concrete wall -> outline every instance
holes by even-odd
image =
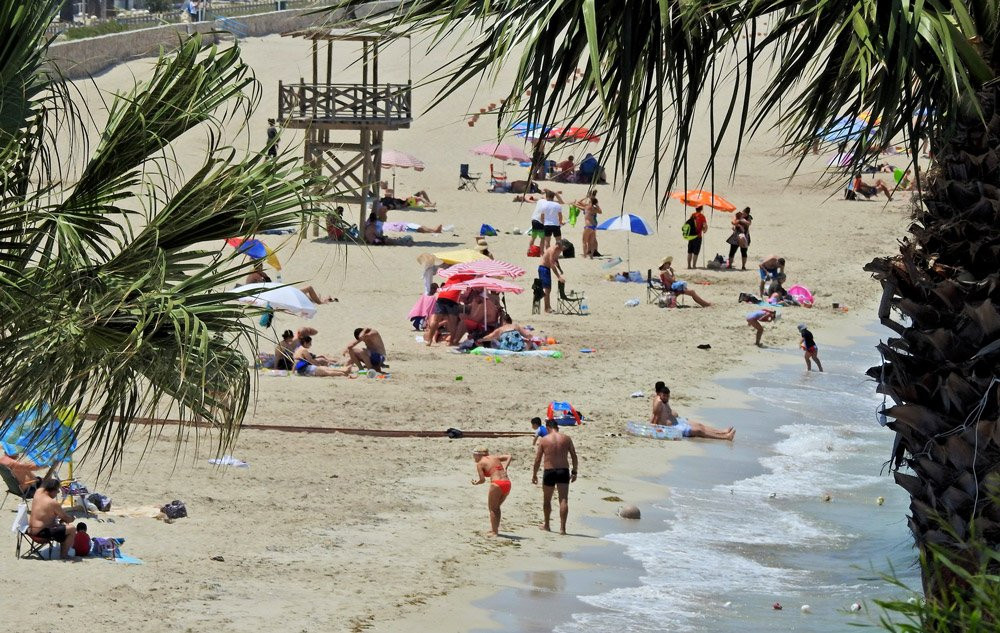
[[[187,33],[193,31],[209,33],[215,30],[215,22],[205,22],[192,25],[182,24],[173,24],[54,44],[49,49],[50,60],[68,79],[77,79],[98,74],[116,65],[136,58],[154,56],[174,49]],[[258,37],[306,27],[328,19],[328,15],[308,15],[313,9],[295,10],[257,14],[236,18],[246,29],[249,37]],[[207,35],[205,39],[206,44],[216,43],[221,35]]]

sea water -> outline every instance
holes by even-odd
[[[524,618],[517,602],[531,599],[515,592],[502,600],[501,626],[510,630],[567,633],[713,632],[770,633],[777,631],[827,632],[848,630],[851,624],[874,623],[877,614],[849,610],[855,601],[873,609],[872,598],[899,597],[899,592],[878,576],[891,570],[911,586],[919,586],[916,558],[906,524],[907,497],[884,469],[893,441],[892,433],[878,424],[877,412],[883,401],[864,372],[879,361],[874,329],[847,348],[820,348],[825,372],[806,372],[801,356],[789,352],[786,364],[750,378],[720,380],[720,385],[749,394],[749,409],[702,409],[690,417],[721,427],[733,424],[737,429],[736,442],[702,442],[703,454],[674,460],[671,471],[660,479],[670,493],[643,510],[643,519],[630,530],[626,521],[606,520],[599,527],[609,532],[603,537],[628,556],[620,563],[593,553],[581,555],[594,564],[588,581],[563,582],[562,601],[549,596],[552,609],[543,617]],[[538,605],[520,604],[536,614]]]

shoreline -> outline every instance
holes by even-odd
[[[684,451],[671,452],[669,461],[661,464],[655,458],[663,458],[663,449],[651,440],[639,445],[622,446],[612,458],[606,476],[611,482],[609,488],[630,490],[623,502],[638,505],[643,514],[640,521],[621,520],[614,514],[601,516],[594,514],[584,517],[587,530],[597,530],[599,541],[592,543],[579,543],[547,558],[544,565],[535,558],[522,565],[514,558],[504,568],[505,587],[500,589],[465,603],[462,611],[477,613],[476,624],[456,630],[470,633],[548,631],[553,627],[533,628],[524,618],[525,602],[539,597],[556,605],[545,616],[559,615],[546,623],[554,626],[569,621],[574,614],[601,611],[579,599],[579,595],[588,595],[614,588],[642,587],[641,576],[645,570],[641,562],[628,556],[623,545],[606,539],[609,534],[654,532],[662,530],[663,519],[670,513],[657,506],[672,495],[671,473],[695,457],[704,458],[706,442],[668,442],[671,450],[680,444]],[[717,426],[723,424],[706,412],[744,410],[754,397],[722,384],[752,379],[757,373],[802,363],[793,350],[770,348],[778,354],[768,354],[765,363],[755,356],[750,363],[753,350],[742,356],[736,365],[719,372],[711,378],[711,388],[740,396],[721,405],[704,401],[692,409],[692,417]],[[836,330],[824,330],[824,348],[844,350],[876,334],[872,329],[880,327],[877,321],[865,321],[856,314]],[[645,465],[642,471],[633,475],[625,474],[637,464]],[[759,464],[753,467],[754,472],[765,472]],[[742,470],[738,477],[754,474]],[[539,570],[549,575],[539,576]]]

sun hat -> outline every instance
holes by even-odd
[[[797,325],[797,328],[800,332],[807,329],[807,328],[806,324],[802,323],[801,323]]]
[[[662,270],[663,268],[671,265],[673,260],[672,256],[666,256],[661,262],[658,268],[658,269]]]
[[[418,255],[416,259],[424,268],[428,268],[437,264],[439,260],[431,253],[423,253]]]

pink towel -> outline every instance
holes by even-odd
[[[432,314],[436,303],[437,297],[436,295],[422,295],[416,302],[408,315],[408,319],[419,317],[426,318]]]

